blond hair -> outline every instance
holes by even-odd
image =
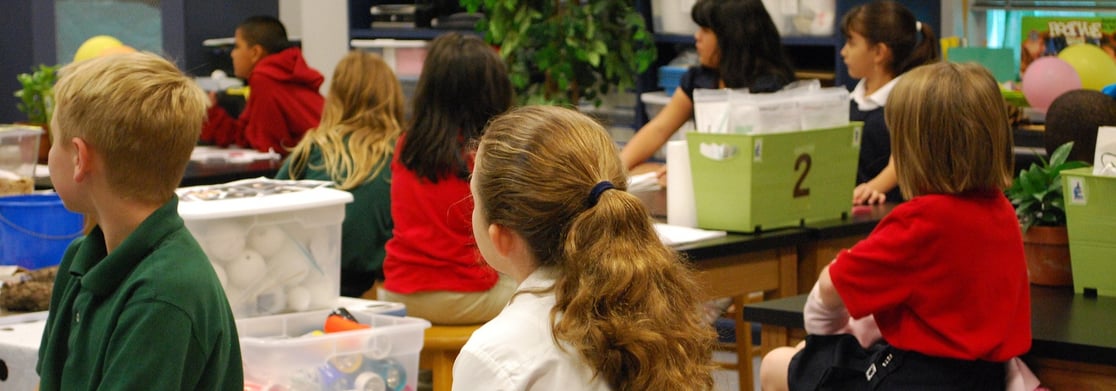
[[[395,142],[402,130],[401,121],[404,115],[404,101],[401,87],[393,71],[378,55],[354,50],[341,59],[334,73],[319,126],[306,134],[290,155],[292,177],[300,177],[307,167],[310,154],[315,145],[320,148],[322,156],[321,167],[314,165],[314,169],[324,169],[341,190],[351,190],[377,177],[388,165]]]
[[[539,264],[559,270],[554,290],[557,302],[551,313],[555,341],[562,341],[572,347],[600,377],[617,390],[711,389],[712,328],[701,319],[698,287],[693,274],[677,253],[660,242],[647,211],[638,198],[626,191],[626,176],[615,145],[602,127],[587,116],[568,109],[546,106],[530,106],[516,109],[491,121],[480,141],[474,176],[476,196],[489,223],[507,227],[525,238]],[[611,181],[616,189],[600,192],[597,204],[587,203],[592,188],[601,181]]]
[[[179,185],[206,116],[207,96],[192,79],[183,74],[174,64],[152,53],[131,53],[96,58],[66,65],[60,72],[62,76],[54,88],[57,109],[54,118],[53,131],[57,140],[81,138],[104,159],[106,179],[113,192],[122,197],[145,203],[160,204],[171,198]]]
[[[928,193],[957,194],[977,190],[1003,189],[1013,169],[1012,134],[997,82],[985,68],[976,64],[937,63],[913,69],[900,79],[889,96],[885,119],[892,133],[891,142],[899,183],[905,198],[911,198]]]

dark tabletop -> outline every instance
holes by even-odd
[[[1054,288],[1031,285],[1032,327],[1033,343],[1029,355],[1080,362],[1108,365],[1116,364],[1116,330],[1111,329],[1116,323],[1116,297],[1104,297],[1090,298],[1074,293],[1070,288]],[[743,311],[744,320],[794,328],[803,328],[802,310],[806,299],[806,294],[792,297],[747,304]]]

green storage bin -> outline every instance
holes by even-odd
[[[687,134],[698,226],[707,229],[748,232],[800,225],[807,222],[848,217],[851,207],[859,154],[862,122],[853,122],[845,126],[784,133],[760,134],[722,134],[691,132]]]
[[[1064,195],[1073,279],[1075,292],[1082,293],[1088,292],[1104,296],[1116,296],[1116,225],[1116,178],[1112,177],[1094,175],[1092,166],[1062,171]]]

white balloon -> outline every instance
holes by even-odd
[[[279,251],[284,242],[288,240],[282,230],[277,226],[270,226],[256,227],[252,229],[247,238],[248,245],[251,249],[257,251],[261,256],[268,257]]]
[[[244,250],[230,265],[228,271],[228,276],[230,283],[234,286],[242,289],[250,287],[256,282],[265,277],[266,271],[266,265],[262,256],[256,252],[251,250]]]
[[[246,242],[245,227],[233,221],[219,221],[205,227],[200,239],[207,254],[215,260],[223,262],[228,262],[233,260],[242,253],[245,249]]]

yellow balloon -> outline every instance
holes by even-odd
[[[83,43],[76,52],[74,56],[74,62],[82,61],[100,56],[104,50],[117,47],[124,46],[122,42],[113,37],[105,35],[99,35],[90,38]]]
[[[104,57],[113,55],[135,53],[136,49],[126,45],[106,48],[100,52],[99,57]]]
[[[1078,74],[1082,83],[1082,88],[1099,91],[1106,86],[1116,82],[1116,61],[1096,45],[1082,43],[1072,45],[1064,49],[1057,56],[1071,65]]]

